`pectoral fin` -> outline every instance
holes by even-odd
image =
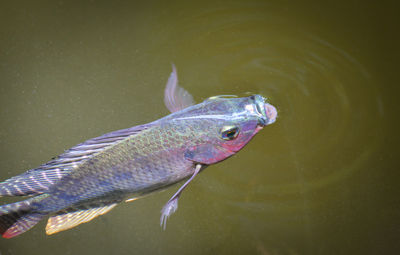
[[[179,189],[170,199],[161,210],[162,214],[160,220],[160,224],[163,228],[165,231],[166,226],[166,222],[169,216],[171,215],[177,210],[178,206],[178,200],[183,191],[186,187],[194,178],[200,171],[202,169],[202,165],[198,164],[197,163],[194,174],[179,188]]]
[[[171,112],[175,112],[183,109],[194,104],[193,96],[184,89],[178,85],[178,81],[177,72],[175,66],[176,65],[172,65],[173,70],[170,76],[166,85],[164,97],[164,102],[166,106]]]
[[[72,228],[80,224],[85,223],[91,220],[100,215],[102,215],[108,212],[118,204],[116,203],[102,207],[94,208],[86,210],[82,210],[63,214],[50,217],[46,226],[46,234],[49,235],[62,231]]]

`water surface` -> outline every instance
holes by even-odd
[[[4,180],[47,161],[75,144],[107,132],[149,122],[168,114],[162,102],[164,85],[171,70],[171,61],[177,65],[181,85],[193,94],[197,102],[218,94],[233,94],[244,96],[255,93],[263,95],[278,108],[279,116],[277,122],[267,127],[239,154],[222,163],[208,168],[190,185],[180,200],[179,209],[169,220],[166,232],[159,227],[160,209],[179,186],[137,201],[119,206],[106,215],[68,231],[51,236],[45,236],[44,221],[28,232],[12,240],[0,240],[0,254],[296,254],[397,254],[399,232],[398,173],[398,44],[395,6],[390,4],[375,5],[359,1],[338,1],[322,4],[318,0],[295,3],[288,1],[167,1],[123,2],[82,1],[74,4],[67,1],[24,2],[5,4],[0,13],[0,179]],[[2,198],[1,203],[15,200]]]

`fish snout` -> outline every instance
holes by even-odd
[[[266,115],[268,119],[267,123],[264,125],[268,125],[271,124],[275,122],[277,117],[277,112],[276,108],[272,105],[267,103],[264,104]]]

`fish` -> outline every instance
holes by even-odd
[[[0,183],[0,196],[29,196],[24,200],[0,206],[0,234],[5,238],[13,238],[27,231],[43,219],[47,218],[46,234],[51,235],[78,226],[108,212],[123,201],[133,201],[156,191],[163,190],[176,183],[186,181],[161,209],[160,226],[165,229],[167,219],[178,209],[178,201],[183,191],[196,176],[207,167],[231,157],[239,151],[264,127],[275,122],[278,110],[259,94],[246,97],[226,96],[213,96],[198,104],[194,102],[192,95],[179,85],[176,67],[172,64],[172,71],[165,87],[164,104],[171,113],[164,117],[149,123],[111,132],[95,138],[90,139],[71,148],[46,163]]]

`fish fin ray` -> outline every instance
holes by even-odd
[[[40,197],[35,197],[26,200],[6,205],[0,206],[0,234],[5,238],[11,238],[21,234],[25,232],[31,228],[39,222],[46,214],[35,212],[31,207],[31,202],[33,199],[37,199]]]
[[[95,138],[90,139],[67,150],[62,154],[45,164],[38,168],[44,170],[48,170],[57,168],[66,169],[73,169],[90,158],[94,155],[114,145],[119,142],[137,134],[151,127],[153,125],[150,123],[148,124],[140,125],[125,129],[114,131]]]
[[[165,105],[168,109],[171,112],[175,112],[183,109],[192,105],[194,105],[194,101],[192,95],[184,89],[178,85],[178,81],[177,72],[174,64],[172,64],[172,68],[173,70],[170,76],[166,85],[164,96],[164,101]]]
[[[57,215],[50,217],[46,226],[46,234],[49,235],[75,227],[83,223],[90,221],[96,217],[104,214],[108,212],[118,204],[116,203],[105,206],[84,210],[79,210],[74,212],[70,212]]]
[[[192,175],[178,190],[170,199],[164,206],[161,211],[160,224],[160,225],[165,231],[167,219],[178,209],[178,201],[183,191],[187,186],[195,177],[202,169],[204,169],[203,165],[199,164],[198,163],[195,167],[194,173]]]
[[[29,170],[22,174],[13,177],[3,182],[0,182],[0,196],[20,196],[41,194],[45,192],[62,178],[72,172],[77,167],[98,153],[114,145],[118,142],[141,132],[152,126],[152,124],[150,123],[108,133],[98,137],[90,139],[67,150],[62,154],[37,168]]]
[[[131,197],[133,198],[126,199],[125,202],[132,202],[137,200],[141,197]]]
[[[22,174],[13,177],[0,183],[0,196],[17,196],[36,195],[41,194],[45,192],[54,184],[59,181],[62,177],[71,172],[71,170],[65,169],[56,168],[44,171],[40,171],[30,170]]]

